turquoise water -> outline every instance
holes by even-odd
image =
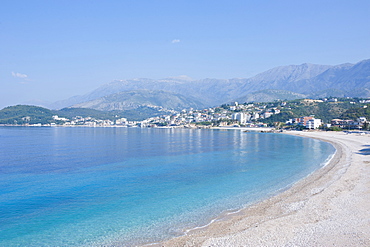
[[[335,151],[331,145],[317,140],[280,134],[250,133],[238,131],[171,129],[109,128],[48,128],[0,127],[0,246],[132,246],[137,244],[154,242],[180,235],[186,230],[206,224],[226,210],[235,210],[274,194],[309,174],[324,164]]]

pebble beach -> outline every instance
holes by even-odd
[[[286,132],[284,133],[310,138],[316,138],[333,144],[336,149],[335,155],[327,165],[295,184],[287,190],[275,196],[232,214],[225,215],[217,219],[206,227],[188,231],[185,235],[153,246],[262,246],[370,246],[370,135],[362,133],[328,132]]]

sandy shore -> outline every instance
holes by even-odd
[[[292,134],[321,139],[332,143],[337,149],[336,155],[329,164],[295,185],[288,190],[276,196],[213,223],[206,228],[190,231],[187,235],[170,240],[160,244],[158,246],[264,246],[370,246],[370,135],[350,134],[331,132],[292,132]]]

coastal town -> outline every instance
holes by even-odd
[[[370,247],[370,0],[344,1],[194,1],[89,1],[1,0],[0,17],[1,53],[0,70],[0,247],[70,246],[115,247],[331,247]]]
[[[288,118],[284,118],[283,113],[298,107],[299,104],[309,108],[316,104],[325,103],[334,105],[339,102],[337,98],[332,98],[320,100],[306,99],[298,101],[278,101],[270,103],[241,103],[235,102],[231,104],[226,104],[216,107],[199,110],[193,109],[186,109],[179,111],[173,111],[169,114],[149,118],[139,121],[134,121],[117,115],[114,119],[100,119],[92,117],[87,117],[77,116],[69,118],[63,117],[56,115],[52,116],[54,121],[47,123],[27,123],[31,118],[28,116],[21,118],[26,122],[23,126],[72,126],[99,127],[130,127],[153,128],[200,128],[231,127],[235,128],[242,127],[247,127],[251,128],[258,127],[268,127],[292,129],[292,128],[299,129],[354,129],[361,130],[368,129],[368,120],[365,116],[361,116],[351,119],[329,118],[323,119],[319,118],[314,115],[301,115]],[[345,103],[362,109],[366,109],[370,100],[357,100],[349,99]]]

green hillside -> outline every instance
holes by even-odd
[[[356,101],[355,99],[347,98],[339,98],[337,102],[307,102],[303,100],[298,100],[288,101],[285,107],[281,108],[281,113],[272,116],[261,121],[270,124],[276,122],[284,122],[292,118],[297,118],[303,116],[308,116],[313,115],[317,118],[321,119],[328,124],[332,119],[337,118],[355,119],[360,116],[364,116],[365,114],[364,108],[358,107],[354,107],[354,103],[350,103]]]
[[[56,115],[50,110],[42,107],[26,105],[18,105],[14,106],[10,106],[5,108],[0,111],[0,124],[35,124],[40,123],[44,124],[54,122],[51,116]]]
[[[168,112],[161,111],[155,108],[147,107],[141,107],[132,110],[116,111],[103,111],[86,108],[64,108],[60,110],[50,110],[46,108],[36,106],[24,105],[18,105],[14,106],[10,106],[0,110],[0,124],[15,124],[19,125],[30,124],[48,124],[52,123],[61,124],[65,122],[53,120],[53,116],[56,115],[60,117],[71,119],[76,116],[80,116],[84,118],[90,117],[95,119],[108,120],[113,120],[120,118],[126,118],[130,121],[140,121],[152,117],[166,114]]]
[[[54,111],[57,116],[62,117],[68,118],[70,119],[74,117],[79,116],[84,117],[82,118],[91,117],[97,119],[106,119],[113,120],[117,118],[118,117],[124,117],[121,112],[109,112],[92,109],[86,108],[63,108],[63,109],[56,111]]]
[[[276,90],[271,89],[267,90],[263,90],[251,93],[239,98],[233,101],[240,102],[272,102],[275,100],[290,100],[301,99],[306,97],[306,95],[292,92],[284,90]]]
[[[140,107],[135,109],[120,111],[121,114],[126,118],[131,121],[141,121],[151,117],[159,116],[168,114],[168,112],[166,112],[160,111],[154,108],[142,106]]]
[[[0,112],[0,124],[14,124],[18,125],[31,124],[51,124],[49,123],[63,124],[65,121],[55,121],[53,118],[54,115],[72,120],[75,116],[80,116],[84,118],[90,117],[99,120],[109,120],[113,121],[119,118],[126,118],[130,121],[140,121],[151,117],[167,115],[172,113],[157,107],[141,106],[135,109],[126,110],[104,111],[86,108],[65,108],[57,111],[50,110],[42,107],[26,105],[17,105],[4,108]],[[280,113],[275,114],[268,118],[258,120],[272,125],[276,122],[285,122],[290,119],[305,116],[309,116],[313,115],[317,118],[322,119],[325,123],[329,123],[333,118],[350,119],[355,120],[360,117],[365,117],[370,120],[370,104],[364,105],[359,99],[345,98],[338,98],[338,100],[319,101],[309,100],[298,100],[286,101],[283,105],[281,100],[269,103],[254,103],[254,107],[262,113],[276,109],[280,110]],[[220,112],[223,106],[215,108],[215,112]],[[229,106],[223,105],[227,108]]]
[[[356,119],[360,117],[366,117],[366,119],[370,120],[370,104],[368,104],[364,107],[365,106],[357,107],[353,107],[344,112],[340,117],[340,118],[345,119]]]

